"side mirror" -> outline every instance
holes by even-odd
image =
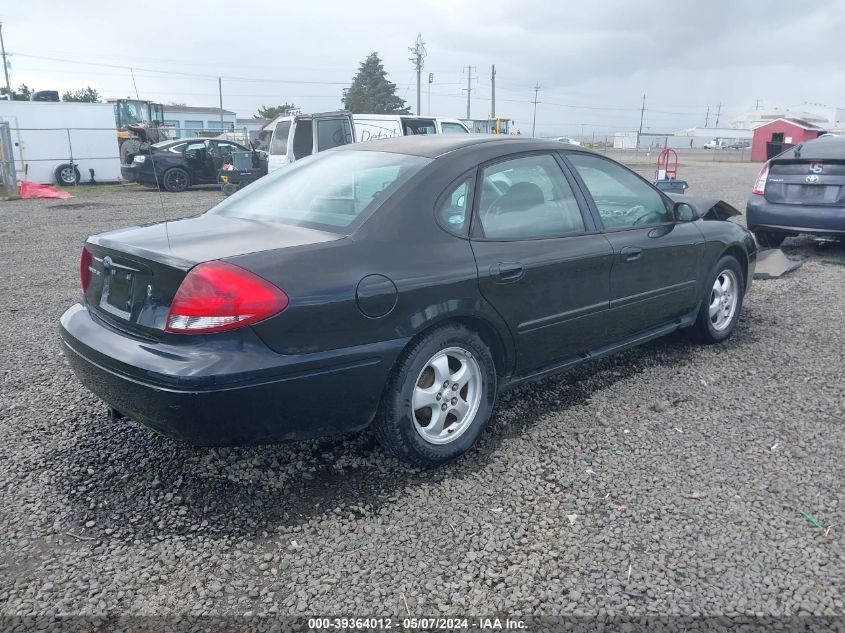
[[[694,209],[688,204],[684,202],[676,202],[673,206],[673,216],[676,221],[681,222],[689,222],[694,220],[697,215]]]

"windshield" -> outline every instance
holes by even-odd
[[[118,103],[118,109],[121,125],[127,125],[141,123],[150,123],[149,108],[147,102],[130,100],[125,100]]]
[[[339,232],[338,229],[350,229],[357,220],[363,221],[379,200],[387,197],[432,160],[426,158],[394,153],[363,151],[330,151],[312,156],[268,175],[233,195],[209,211],[209,213],[253,219],[268,219],[285,223]]]

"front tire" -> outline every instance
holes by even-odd
[[[730,255],[724,255],[718,262],[709,276],[697,319],[693,328],[695,338],[701,343],[712,344],[724,341],[730,337],[738,322],[743,302],[744,288],[744,275],[741,267],[736,258]]]
[[[433,467],[457,458],[473,446],[491,417],[496,397],[497,374],[490,351],[477,334],[459,325],[448,325],[433,330],[416,341],[402,354],[387,383],[380,410],[375,423],[376,437],[385,448],[399,458],[419,466]]]
[[[779,248],[787,236],[785,234],[765,231],[755,231],[754,234],[756,240],[759,245],[766,248]]]
[[[188,173],[184,170],[180,168],[171,168],[165,172],[162,178],[162,182],[165,189],[169,192],[184,192],[190,185],[190,178]]]

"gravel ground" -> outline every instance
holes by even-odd
[[[369,434],[247,449],[200,449],[162,438],[131,422],[110,422],[104,405],[78,384],[62,357],[56,327],[61,312],[78,299],[77,262],[82,241],[89,233],[162,219],[156,193],[122,186],[82,191],[73,200],[0,202],[0,346],[0,550],[0,611],[4,614],[414,614],[511,613],[845,615],[845,396],[842,379],[845,249],[840,245],[818,246],[811,239],[789,240],[784,248],[805,265],[781,280],[755,282],[735,335],[725,346],[697,347],[679,334],[506,395],[477,448],[459,462],[431,473],[408,468],[385,455]],[[691,181],[690,193],[721,195],[742,209],[758,166],[700,161],[682,165],[680,175]],[[163,196],[171,217],[202,211],[222,197],[215,190]],[[800,511],[811,513],[822,527],[811,526]]]

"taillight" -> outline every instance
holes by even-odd
[[[233,329],[263,320],[284,310],[288,304],[288,297],[284,292],[263,278],[235,265],[220,260],[198,265],[189,272],[179,287],[170,307],[165,330],[180,333],[208,333]]]
[[[91,276],[91,268],[92,258],[90,253],[86,247],[83,247],[80,259],[80,279],[83,292],[84,294],[86,292],[90,282]]]
[[[753,188],[752,192],[753,194],[762,195],[764,194],[767,178],[769,170],[769,164],[765,163],[758,175]]]

